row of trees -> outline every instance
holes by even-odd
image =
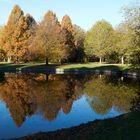
[[[113,62],[111,63],[118,62],[116,63],[121,62],[122,64],[127,63],[132,63],[135,68],[140,68],[140,7],[138,3],[136,3],[123,8],[124,21],[121,23],[114,29],[110,23],[104,20],[98,21],[87,33],[85,40],[85,52],[89,59],[95,57],[101,58],[100,59],[100,63],[104,60],[107,62]]]
[[[83,49],[85,33],[80,27],[76,25],[72,25],[72,23],[70,17],[66,15],[63,18],[61,24],[58,20],[56,16],[52,11],[48,11],[45,15],[43,19],[40,23],[36,23],[32,16],[28,14],[24,16],[23,12],[17,4],[13,9],[9,18],[7,25],[1,31],[0,44],[1,54],[1,58],[7,58],[9,62],[13,61],[14,62],[26,61],[39,59],[42,60],[46,59],[46,64],[48,64],[48,62],[63,62],[61,61],[67,62],[82,61],[84,53]]]
[[[49,62],[78,62],[93,61],[99,60],[101,64],[103,61],[113,63],[117,63],[121,62],[122,64],[131,62],[136,68],[140,68],[140,15],[140,8],[139,4],[135,4],[124,8],[123,10],[124,14],[124,21],[121,23],[114,29],[110,23],[104,20],[98,21],[93,26],[87,33],[77,25],[73,25],[69,16],[63,16],[61,24],[58,20],[56,16],[52,11],[48,11],[45,15],[42,21],[39,23],[36,22],[30,14],[24,15],[23,11],[16,5],[13,9],[9,18],[8,22],[6,26],[0,29],[0,51],[1,59],[6,59],[10,62],[11,61],[16,62],[36,60],[46,60],[46,65]]]

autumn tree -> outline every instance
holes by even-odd
[[[5,56],[5,52],[4,52],[2,44],[2,40],[3,28],[4,27],[0,26],[0,61],[2,61],[3,60]]]
[[[112,37],[113,33],[113,29],[111,25],[107,21],[103,20],[99,21],[87,32],[87,34],[85,40],[85,52],[88,57],[96,56],[100,58],[100,64],[105,56],[106,55],[112,50],[113,44]]]
[[[8,59],[9,63],[12,59],[14,62],[18,62],[24,59],[26,55],[28,50],[27,45],[28,40],[31,36],[32,35],[30,30],[33,25],[35,24],[35,20],[28,14],[24,17],[24,13],[23,12],[18,5],[15,5],[9,17],[7,25],[4,27],[4,31],[2,39],[2,44],[4,49],[7,54]]]
[[[79,26],[75,25],[73,26],[74,34],[75,47],[76,51],[75,49],[76,53],[76,62],[84,62],[85,53],[84,52],[84,45],[85,35],[85,31]]]
[[[2,26],[0,26],[0,42],[2,37],[3,27]],[[0,44],[0,47],[1,47],[1,44]],[[1,42],[0,43],[1,43]]]
[[[41,23],[37,26],[36,31],[35,37],[33,38],[32,45],[31,43],[33,53],[36,53],[38,57],[46,60],[46,64],[48,64],[48,62],[59,62],[59,60],[60,60],[67,57],[67,50],[65,46],[63,45],[64,43],[63,33],[62,35],[60,24],[56,16],[52,11],[48,11],[45,15],[44,18]]]
[[[69,52],[68,61],[72,62],[75,61],[76,51],[75,45],[74,42],[75,42],[74,39],[74,31],[71,19],[70,18],[68,15],[65,15],[62,19],[61,25],[61,29],[63,33],[65,40],[65,45],[69,50]]]

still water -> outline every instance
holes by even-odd
[[[67,128],[98,119],[112,118],[131,111],[136,103],[139,102],[140,81],[139,80],[122,77],[115,77],[100,75],[56,75],[34,74],[21,74],[5,73],[1,73],[0,76],[0,139],[4,138],[4,139],[23,136],[41,131],[43,132],[57,130],[63,128]]]

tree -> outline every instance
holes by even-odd
[[[31,56],[30,55],[30,49],[33,49],[31,48],[30,47],[30,41],[33,36],[35,33],[35,28],[37,24],[33,17],[29,14],[26,14],[25,19],[25,30],[26,32],[22,35],[25,36],[25,41],[23,42],[23,46],[22,51],[24,48],[25,52],[22,58],[23,59],[26,61],[29,61]]]
[[[131,63],[133,67],[134,68],[139,70],[140,68],[140,47],[139,49],[135,49],[131,55]]]
[[[5,56],[5,52],[4,52],[2,44],[2,40],[3,28],[4,27],[0,26],[0,61],[2,61],[3,60]]]
[[[2,26],[0,26],[0,41],[2,37],[3,27]],[[1,46],[1,44],[0,45]],[[0,43],[1,43],[1,42]]]
[[[2,44],[4,49],[7,54],[8,60],[10,63],[11,59],[15,62],[18,62],[24,58],[27,53],[27,44],[28,40],[32,34],[31,34],[30,30],[33,25],[35,24],[35,20],[28,14],[24,17],[24,13],[23,12],[18,5],[15,5],[12,11],[10,16],[9,17],[7,25],[4,28],[4,30],[2,40]]]
[[[128,24],[128,28],[131,32],[131,38],[130,43],[132,47],[131,49],[131,53],[130,53],[132,65],[133,65],[133,63],[135,68],[135,65],[137,68],[138,66],[139,65],[136,66],[136,61],[137,61],[137,64],[140,64],[139,59],[136,59],[138,58],[134,55],[137,55],[138,56],[140,48],[140,15],[139,17],[140,13],[140,4],[137,0],[136,2],[134,2],[129,5],[124,7],[123,9],[123,13],[125,18],[125,22]],[[130,33],[129,34],[130,36]]]
[[[69,52],[68,61],[73,62],[75,61],[75,57],[76,53],[75,51],[74,36],[74,32],[72,23],[70,17],[67,15],[65,15],[62,19],[61,25],[61,29],[63,33],[65,40],[65,45],[69,50]]]
[[[103,57],[109,53],[110,53],[111,50],[113,46],[112,35],[113,37],[113,31],[114,31],[111,25],[107,21],[103,20],[102,20],[100,21],[99,21],[88,31],[86,36],[84,46],[85,44],[84,48],[85,46],[85,52],[88,57],[96,56],[100,58],[100,63],[102,63],[102,61]]]
[[[64,40],[63,35],[61,29],[60,23],[59,23],[57,18],[55,14],[51,11],[49,11],[45,14],[44,18],[41,23],[37,26],[36,31],[35,37],[34,37],[31,45],[34,52],[35,54],[36,52],[37,56],[43,59],[45,58],[46,62],[47,66],[48,64],[48,62],[57,62],[62,59],[65,58],[67,58],[67,50],[65,46],[62,44],[64,44]]]
[[[85,35],[85,31],[84,30],[80,28],[80,26],[75,25],[73,26],[74,34],[75,45],[76,51],[76,61],[79,62],[84,62],[85,53],[84,52],[84,45]]]
[[[115,51],[118,53],[121,58],[121,63],[123,64],[125,63],[124,58],[128,58],[130,54],[130,51],[131,53],[133,47],[132,42],[132,33],[130,29],[129,28],[127,23],[122,23],[116,28],[115,33],[116,43],[116,47]]]

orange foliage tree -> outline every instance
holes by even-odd
[[[75,49],[74,32],[72,23],[70,17],[67,15],[66,15],[62,18],[61,27],[62,32],[63,30],[65,41],[65,45],[69,50],[69,54],[68,61],[72,62],[75,61],[75,56],[76,54]]]
[[[32,42],[31,44],[32,48],[31,52],[38,55],[34,55],[38,57],[46,60],[46,64],[48,64],[48,62],[58,62],[62,59],[67,58],[68,52],[67,54],[67,49],[64,44],[64,40],[65,40],[62,33],[60,24],[56,16],[52,11],[48,11],[45,15],[43,20],[41,22],[36,28],[36,32]]]
[[[24,60],[27,54],[28,50],[27,44],[28,40],[32,35],[31,29],[34,24],[35,24],[35,19],[34,21],[33,17],[28,14],[25,17],[23,11],[21,9],[18,5],[15,5],[9,17],[7,25],[4,28],[2,40],[2,44],[3,48],[7,54],[8,59],[9,63],[12,59],[14,62],[18,62]]]

